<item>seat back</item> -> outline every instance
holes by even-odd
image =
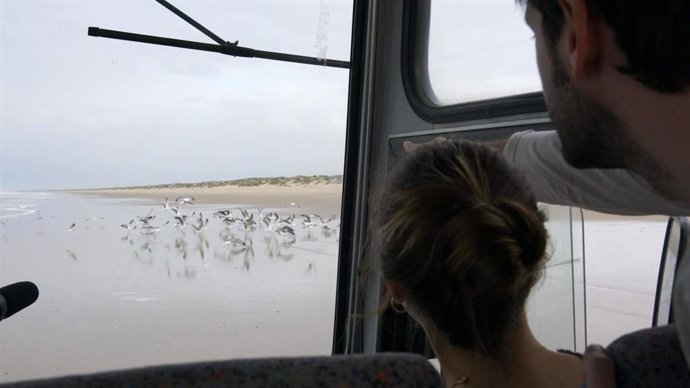
[[[142,368],[22,382],[10,385],[16,387],[170,387],[174,386],[195,387],[370,387],[442,387],[441,377],[432,365],[422,356],[405,353],[382,353],[371,355],[342,355],[315,357],[247,359],[146,367]]]

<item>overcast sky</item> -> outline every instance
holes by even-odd
[[[2,114],[1,118],[2,190],[109,186],[230,179],[246,177],[309,174],[341,174],[343,163],[348,71],[264,60],[235,58],[216,54],[86,36],[90,26],[213,43],[208,38],[152,0],[142,1],[1,1]],[[227,41],[239,40],[241,46],[315,56],[321,3],[317,1],[194,1],[173,1],[175,5]],[[328,58],[349,60],[351,2],[330,0],[323,3],[328,15]]]
[[[233,179],[254,176],[286,176],[304,174],[341,174],[343,166],[347,97],[348,70],[233,57],[217,54],[86,36],[88,26],[212,43],[210,39],[152,0],[110,1],[56,1],[0,0],[0,190],[79,188]],[[188,1],[177,0],[171,2],[224,39],[252,48],[314,56],[326,50],[327,58],[349,61],[352,3],[344,0]],[[438,8],[432,16],[432,78],[446,102],[539,88],[529,34],[512,0],[467,0],[458,2],[442,2],[461,14],[494,12],[496,3],[508,11],[500,28],[474,23],[486,48],[491,48],[491,39],[498,39],[496,45],[505,45],[506,36],[523,44],[509,64],[501,54],[488,50],[468,63],[466,52],[473,47],[455,44],[467,26]],[[491,78],[458,69],[464,66],[476,72],[494,62]],[[519,29],[521,35],[506,33],[509,28]],[[467,7],[456,9],[459,2]]]

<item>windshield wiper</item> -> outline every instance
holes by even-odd
[[[155,0],[206,35],[218,44],[214,44],[183,40],[104,29],[97,27],[88,27],[88,36],[101,37],[175,47],[220,53],[237,57],[260,58],[305,64],[341,68],[349,68],[349,61],[321,59],[313,57],[259,50],[239,46],[239,41],[231,42],[224,40],[184,13],[165,0]]]

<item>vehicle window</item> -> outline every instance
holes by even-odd
[[[538,91],[542,89],[536,65],[533,34],[524,21],[524,12],[514,1],[492,0],[433,0],[431,4],[428,44],[428,62],[421,65],[427,69],[431,90],[430,97],[437,105],[444,106]]]
[[[542,283],[536,289],[529,301],[527,310],[529,319],[536,336],[549,347],[582,350],[587,343],[607,344],[624,334],[647,328],[651,326],[660,259],[668,217],[658,216],[631,217],[606,214],[584,210],[584,236],[577,216],[569,217],[567,207],[540,204],[547,212],[549,219],[546,225],[550,236],[550,257]],[[585,290],[581,287],[586,274]],[[569,333],[575,333],[573,348],[573,338]],[[584,253],[581,247],[584,238]]]
[[[628,333],[651,326],[660,260],[668,218],[663,216],[625,217],[585,211],[585,231],[587,266],[587,301],[588,335],[590,343],[608,344],[623,334]]]
[[[348,70],[255,59],[86,36],[88,26],[211,43],[207,37],[153,1],[28,1],[0,1],[0,287],[28,279],[41,289],[38,302],[0,323],[0,382],[150,365],[220,359],[331,353],[334,312],[347,101]],[[256,49],[343,60],[349,60],[352,3],[348,1],[194,1],[172,3],[222,38]]]
[[[581,286],[583,278],[584,265],[581,253],[576,244],[581,240],[581,231],[573,221],[572,211],[571,207],[551,205],[540,203],[539,207],[547,216],[546,226],[549,237],[547,248],[548,259],[541,279],[532,291],[526,307],[527,316],[532,330],[541,343],[551,349],[560,349],[583,350],[585,339],[584,327],[580,322],[584,321],[585,308],[584,301],[584,293]]]

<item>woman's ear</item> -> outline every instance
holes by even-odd
[[[397,282],[385,280],[384,283],[388,293],[391,297],[395,303],[402,304],[405,302],[405,296],[401,286]]]

